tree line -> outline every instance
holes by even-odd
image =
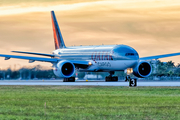
[[[54,74],[52,69],[46,69],[42,66],[40,65],[35,66],[30,68],[28,67],[23,67],[19,69],[15,70],[14,70],[10,68],[9,68],[5,70],[0,70],[0,77],[1,81],[3,79],[17,79],[21,80],[26,79],[49,79],[53,78],[56,79],[56,76]]]
[[[150,63],[152,64],[153,73],[152,71],[152,76],[156,76],[160,77],[165,76],[169,77],[170,76],[180,76],[180,64],[179,62],[176,66],[174,62],[170,61],[166,62],[162,62],[159,60],[155,61],[151,61]]]

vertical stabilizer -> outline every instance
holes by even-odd
[[[62,35],[57,21],[56,18],[54,11],[51,11],[52,23],[54,36],[55,48],[55,49],[66,48]]]

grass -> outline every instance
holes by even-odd
[[[162,119],[167,120],[171,120],[180,119],[180,87],[138,87],[134,88],[124,87],[108,87],[86,86],[0,86],[0,119],[79,119],[110,119],[115,120],[119,119],[156,120]]]

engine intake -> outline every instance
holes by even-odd
[[[147,77],[151,74],[152,70],[152,66],[150,65],[151,64],[145,61],[141,61],[136,67],[136,68],[133,69],[133,74],[137,77],[143,78]]]
[[[66,78],[73,77],[71,76],[75,73],[75,69],[74,64],[69,61],[60,61],[56,66],[54,69],[54,74],[59,77]]]

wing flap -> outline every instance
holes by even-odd
[[[168,57],[176,56],[180,55],[180,53],[173,53],[169,54],[159,55],[154,56],[144,57],[140,58],[140,60],[147,60],[156,59]]]

